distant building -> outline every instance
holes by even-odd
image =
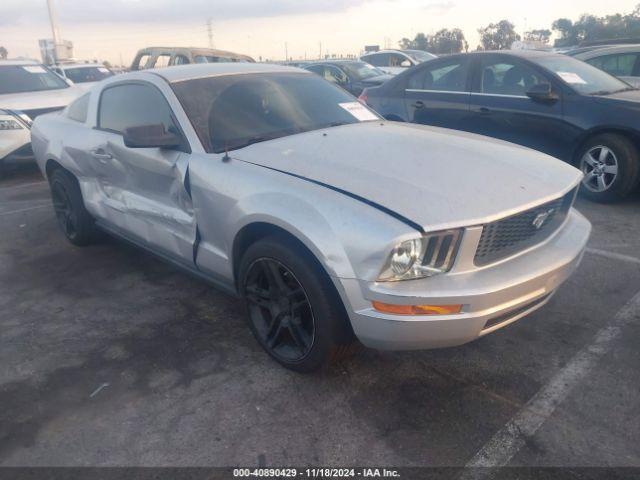
[[[55,46],[53,39],[40,39],[39,44],[42,60],[46,64],[53,64],[57,62],[72,60],[73,58],[73,42],[66,40],[62,40]]]
[[[370,53],[377,52],[380,50],[380,46],[378,45],[368,45],[364,47],[365,54],[366,53]]]

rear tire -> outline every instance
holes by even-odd
[[[274,235],[258,241],[250,246],[241,259],[239,270],[239,288],[247,307],[249,325],[256,339],[269,355],[286,368],[299,372],[312,372],[344,358],[347,351],[353,351],[354,337],[342,303],[328,275],[311,255],[294,240],[284,235]]]
[[[94,242],[97,237],[97,230],[95,226],[95,221],[85,208],[80,188],[75,177],[66,171],[61,169],[56,169],[52,174],[49,181],[54,209],[58,224],[68,241],[77,246],[85,246]]]
[[[629,196],[638,185],[640,178],[640,156],[635,145],[625,137],[615,134],[601,134],[589,139],[578,153],[578,166],[585,176],[582,183],[581,192],[583,196],[595,202],[608,203],[619,201]]]

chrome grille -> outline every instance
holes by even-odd
[[[520,252],[543,241],[556,231],[564,221],[575,197],[576,189],[562,197],[542,205],[526,211],[485,225],[479,242],[474,261],[477,266],[484,266],[498,261]]]

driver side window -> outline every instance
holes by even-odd
[[[162,93],[151,85],[139,84],[123,84],[107,88],[102,92],[99,105],[98,122],[98,128],[115,133],[122,134],[126,128],[147,125],[155,125],[162,124],[166,132],[177,133],[178,129],[173,121],[171,109]]]
[[[389,58],[388,65],[390,67],[401,67],[403,62],[408,59],[402,55],[393,53],[394,54],[389,54]]]
[[[468,57],[460,57],[455,59],[433,64],[430,61],[428,66],[421,68],[409,78],[407,89],[440,91],[447,92],[467,92],[468,64]]]
[[[378,67],[389,67],[389,54],[385,53],[376,53],[371,55],[362,57],[363,60],[372,65]]]
[[[324,78],[329,81],[341,85],[346,84],[348,80],[344,72],[337,68],[332,66],[326,66],[324,72]]]
[[[480,83],[480,92],[488,94],[501,95],[526,96],[526,92],[534,85],[539,84],[549,84],[549,81],[528,66],[519,62],[508,60],[498,59],[500,60],[484,60],[482,64]]]

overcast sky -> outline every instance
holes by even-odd
[[[156,45],[181,46],[208,46],[207,18],[212,18],[214,47],[248,54],[256,58],[282,59],[285,55],[285,42],[289,56],[294,58],[317,57],[322,43],[322,53],[358,54],[364,45],[373,44],[396,46],[401,37],[413,37],[417,32],[432,33],[441,28],[462,28],[472,48],[478,44],[477,28],[505,18],[513,22],[520,34],[526,29],[549,28],[553,20],[560,17],[576,19],[583,13],[601,15],[632,12],[636,0],[582,0],[578,1],[554,0],[519,1],[514,0],[187,0],[54,0],[61,37],[74,43],[76,57],[83,59],[97,58],[119,64],[121,59],[127,65],[139,48]],[[51,37],[46,0],[0,0],[0,43],[8,49],[11,56],[39,57],[37,39]]]

